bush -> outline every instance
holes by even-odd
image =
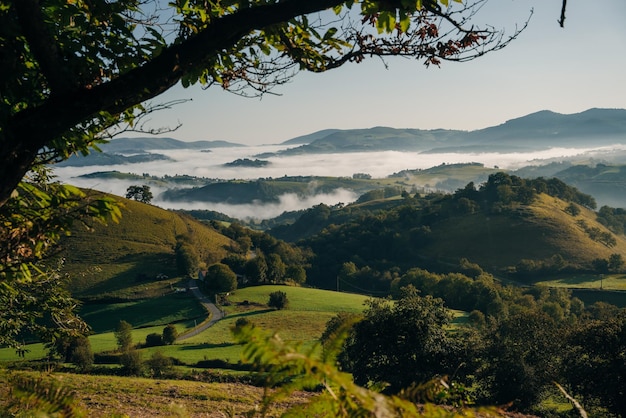
[[[155,351],[152,355],[150,359],[146,361],[146,365],[148,368],[152,376],[160,377],[161,376],[172,369],[173,361],[172,359],[163,355],[160,351]]]
[[[81,371],[86,371],[90,369],[94,362],[94,355],[89,340],[85,337],[77,339],[77,343],[71,351],[70,358],[71,362],[75,364],[77,368]]]
[[[286,308],[288,305],[288,301],[287,294],[282,291],[278,291],[272,292],[269,296],[268,306],[280,310]]]
[[[251,323],[248,319],[244,317],[241,317],[237,319],[235,323],[235,327],[240,328],[251,324]]]
[[[178,332],[175,326],[171,324],[168,324],[163,330],[162,338],[162,342],[167,345],[169,345],[173,344],[178,336]]]
[[[162,335],[157,333],[151,333],[146,336],[146,341],[145,346],[147,347],[151,347],[164,345],[164,343]]]
[[[143,362],[142,358],[141,353],[136,350],[132,349],[125,352],[120,356],[120,363],[123,367],[124,372],[129,375],[141,375],[143,368]]]

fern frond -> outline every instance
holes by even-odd
[[[79,418],[87,416],[75,403],[74,395],[68,388],[61,385],[56,381],[52,379],[36,378],[25,376],[10,376],[8,380],[10,386],[8,411],[13,412],[20,412],[29,411],[46,416],[65,418]]]

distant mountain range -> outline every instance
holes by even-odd
[[[473,131],[467,131],[440,129],[433,130],[401,129],[378,127],[367,129],[337,130],[326,130],[293,139],[282,143],[286,145],[302,143],[307,140],[311,142],[279,152],[280,155],[293,155],[309,153],[330,153],[380,151],[389,150],[433,153],[438,152],[498,152],[529,151],[564,146],[607,145],[617,143],[626,143],[626,109],[590,109],[581,113],[566,115],[545,110],[505,122],[501,125]]]
[[[235,147],[243,147],[244,145],[221,140],[213,141],[196,141],[188,142],[166,137],[161,138],[157,137],[139,137],[137,138],[121,138],[113,140],[106,144],[100,146],[103,152],[110,153],[140,153],[152,150],[196,149],[201,150],[208,150],[212,148]]]
[[[166,137],[162,138],[158,137],[139,137],[137,138],[121,138],[112,140],[105,144],[100,145],[101,153],[93,152],[86,156],[80,156],[74,155],[67,160],[57,164],[57,166],[81,166],[131,164],[159,160],[169,160],[170,158],[164,155],[151,152],[155,150],[160,151],[187,149],[193,149],[208,152],[213,148],[236,147],[244,147],[245,145],[223,141],[198,141],[188,142]]]
[[[502,152],[531,151],[557,147],[599,146],[626,143],[626,109],[590,109],[580,113],[566,115],[545,110],[507,121],[501,125],[473,131],[440,129],[430,130],[381,127],[348,130],[326,129],[285,141],[281,145],[294,147],[274,153],[259,154],[255,157],[265,158],[275,155],[288,155],[389,151],[405,151],[426,153],[459,152]],[[213,148],[242,147],[246,145],[224,141],[201,141],[187,142],[170,138],[140,137],[136,138],[119,138],[101,146],[102,154],[93,153],[86,157],[73,157],[59,165],[84,165],[130,164],[142,161],[168,158],[152,152],[161,150],[191,149],[209,152]]]

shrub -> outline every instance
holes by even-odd
[[[79,370],[86,371],[90,369],[94,362],[94,355],[89,340],[85,337],[77,339],[77,344],[73,347],[71,351],[70,358],[71,362],[75,364]]]
[[[123,367],[124,372],[129,375],[141,375],[143,368],[143,362],[142,358],[141,353],[136,350],[132,349],[123,353],[120,357],[120,363]]]
[[[282,291],[278,291],[272,292],[269,296],[268,306],[280,310],[286,308],[288,305],[288,301],[287,294]]]
[[[169,345],[173,344],[178,336],[178,332],[175,326],[171,324],[168,324],[163,330],[162,338],[162,342],[167,345]]]
[[[163,338],[161,334],[155,333],[151,333],[146,336],[146,341],[145,346],[147,347],[151,347],[164,345]]]
[[[171,370],[173,363],[172,359],[163,355],[160,351],[155,351],[152,355],[149,360],[146,361],[146,365],[148,368],[152,376],[160,377],[165,373]]]
[[[237,319],[235,323],[235,327],[239,328],[248,325],[252,323],[247,319],[248,318],[241,317]]]

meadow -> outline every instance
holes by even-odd
[[[314,344],[320,337],[328,320],[339,312],[362,312],[367,296],[322,290],[283,286],[259,286],[241,289],[231,293],[222,307],[227,316],[198,335],[177,342],[172,345],[144,348],[139,349],[145,360],[156,351],[192,366],[201,360],[215,359],[234,364],[241,360],[241,346],[235,343],[230,330],[238,319],[244,317],[256,325],[279,333],[283,339],[302,342],[308,345]],[[181,334],[199,324],[206,318],[206,314],[195,298],[186,294],[171,294],[159,298],[112,304],[91,304],[84,307],[81,314],[97,333],[89,337],[92,349],[96,353],[116,350],[116,342],[113,330],[120,319],[133,324],[132,336],[135,344],[143,344],[148,334],[162,332],[165,325],[173,323]],[[269,294],[278,290],[286,292],[289,300],[289,307],[279,311],[267,307]],[[42,344],[29,344],[25,360],[39,359],[45,356],[45,350]],[[15,361],[20,359],[13,349],[0,349],[0,361]]]

